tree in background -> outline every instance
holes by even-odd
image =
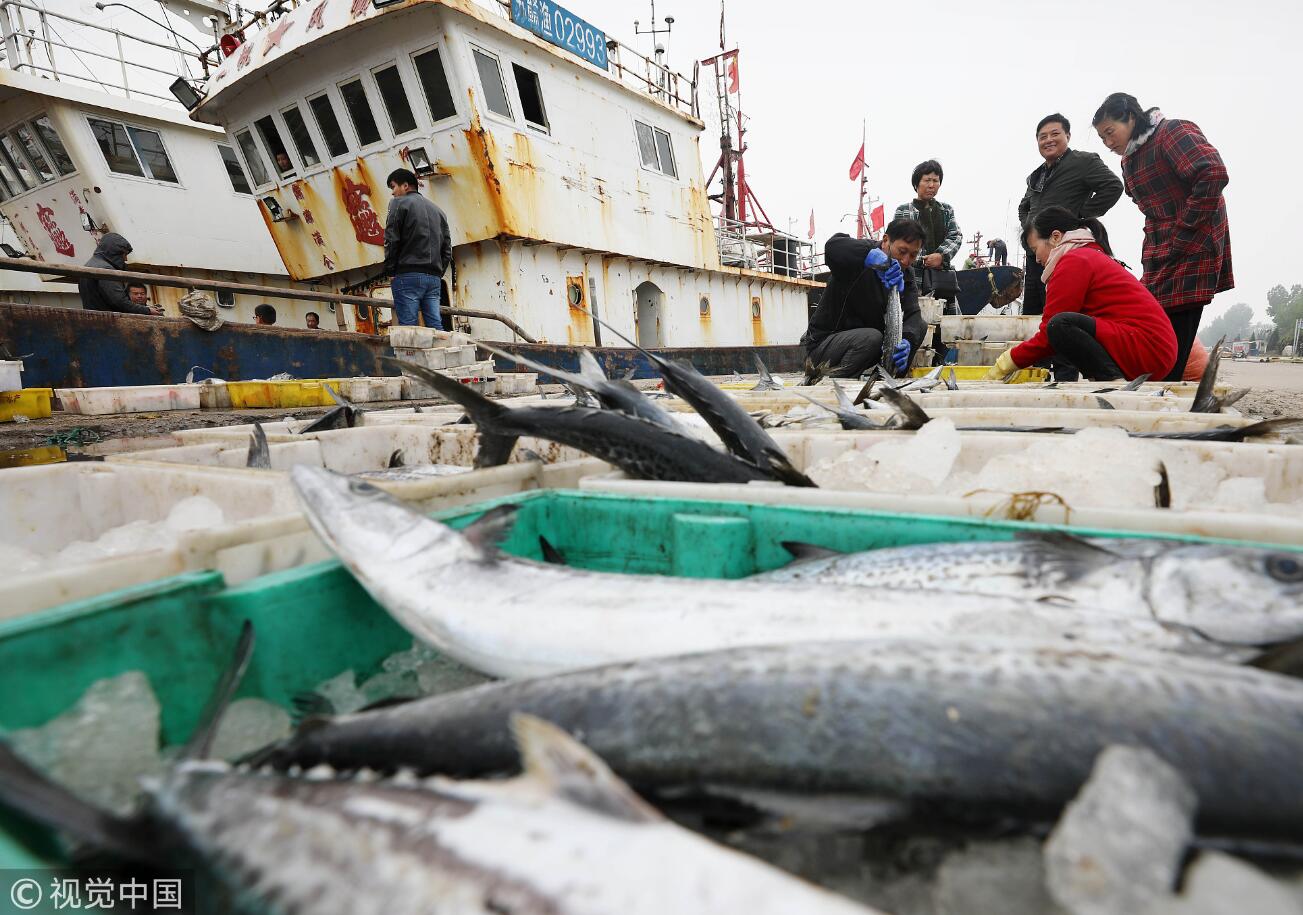
[[[1267,294],[1268,304],[1267,313],[1271,318],[1276,327],[1279,341],[1281,346],[1293,343],[1296,321],[1303,318],[1303,285],[1295,284],[1289,291],[1282,285],[1276,285]]]
[[[1247,338],[1253,323],[1253,309],[1247,304],[1239,303],[1232,306],[1202,329],[1197,336],[1208,347],[1215,345],[1218,340],[1224,336],[1228,344],[1234,341]]]

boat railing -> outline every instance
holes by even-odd
[[[695,65],[692,78],[681,74],[608,36],[606,44],[608,55],[608,72],[624,85],[657,99],[667,106],[695,118],[700,118],[697,87],[699,65]],[[511,20],[511,0],[497,0],[493,5],[504,18]]]
[[[793,278],[809,279],[822,267],[822,254],[816,252],[813,244],[784,232],[719,217],[715,222],[717,244],[722,265]]]
[[[172,44],[156,41],[69,15],[51,11],[17,0],[3,0],[0,4],[0,39],[3,43],[6,67],[19,72],[27,72],[49,79],[93,86],[111,94],[160,102],[180,108],[179,104],[166,87],[178,77],[193,79],[194,75],[183,72],[187,58],[199,59],[199,55]],[[168,59],[159,51],[178,56],[179,67],[173,71],[155,65]],[[64,28],[80,43],[73,45],[65,37]],[[100,66],[95,68],[86,58],[93,58]]]

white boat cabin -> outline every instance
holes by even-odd
[[[622,345],[600,331],[579,307],[591,310],[646,346],[794,344],[806,327],[811,280],[803,278],[796,239],[779,238],[779,255],[756,269],[723,266],[700,160],[696,86],[639,56],[635,71],[618,62],[634,55],[610,41],[610,67],[604,71],[513,23],[504,9],[461,0],[404,0],[378,7],[370,0],[307,0],[254,30],[212,76],[193,118],[227,128],[255,193],[258,208],[291,277],[339,287],[375,279],[383,260],[383,228],[390,196],[385,179],[394,168],[409,167],[423,177],[423,192],[448,214],[454,248],[455,269],[446,278],[454,306],[505,313],[538,339],[554,343]],[[470,329],[490,340],[510,335],[502,324],[476,320]]]

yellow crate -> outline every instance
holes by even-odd
[[[327,383],[339,394],[339,379],[326,379],[322,380],[260,381],[227,382],[226,387],[230,396],[232,409],[261,409],[321,406],[331,406],[336,403],[326,388]]]
[[[943,376],[948,377],[951,367],[955,370],[957,381],[984,381],[990,366],[948,366],[943,371]],[[1040,368],[1028,368],[1019,370],[1011,383],[1019,384],[1024,383],[1046,382],[1050,381],[1050,374],[1048,370]],[[916,378],[921,378],[926,376],[935,369],[924,367],[912,369],[910,376]]]
[[[51,416],[51,401],[54,391],[50,388],[33,388],[17,391],[0,392],[0,422],[13,421],[16,415],[22,415],[30,419],[47,418]]]

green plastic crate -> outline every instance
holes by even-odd
[[[260,697],[289,708],[293,696],[350,667],[363,678],[378,671],[383,659],[410,646],[412,640],[335,560],[278,573],[227,589],[216,572],[191,573],[0,623],[0,730],[39,726],[72,706],[93,682],[135,669],[146,673],[162,705],[162,743],[174,746],[186,742],[233,648],[243,620],[252,620],[257,634],[256,650],[239,695]],[[1047,529],[1044,525],[808,507],[642,498],[546,489],[436,514],[455,527],[465,526],[495,504],[518,504],[517,523],[502,549],[517,555],[541,560],[540,534],[562,551],[570,565],[604,571],[735,578],[786,565],[790,560],[782,541],[805,541],[844,551],[944,541],[1009,540],[1020,530]],[[0,817],[0,868],[25,866],[51,848],[40,835]],[[1128,532],[1077,531],[1082,536],[1136,536]]]

